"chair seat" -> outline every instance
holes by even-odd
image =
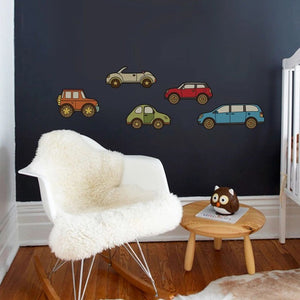
[[[69,214],[65,213],[56,218],[49,239],[49,244],[52,250],[58,258],[65,260],[77,260],[89,257],[106,249],[121,245],[126,242],[131,242],[137,238],[157,235],[174,229],[180,221],[182,213],[182,208],[175,195],[143,190],[137,187],[128,185],[117,188],[113,191],[111,195],[114,200],[110,206],[104,207],[95,207],[76,213]]]
[[[87,258],[104,250],[132,241],[137,238],[160,234],[173,229],[180,223],[182,212],[181,204],[177,197],[169,192],[163,168],[159,160],[147,157],[133,157],[114,151],[107,150],[92,140],[73,131],[67,130],[58,130],[45,134],[40,138],[36,155],[29,167],[21,173],[38,177],[44,206],[48,216],[54,225],[49,238],[49,244],[52,250],[59,259],[66,260],[79,260]]]

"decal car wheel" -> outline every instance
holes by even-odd
[[[111,86],[114,88],[118,88],[121,84],[120,80],[118,79],[113,79],[111,82]]]
[[[57,98],[57,103],[59,106],[61,102],[61,98],[62,98],[60,94]]]
[[[179,102],[180,98],[177,94],[173,93],[174,94],[170,94],[168,98],[168,99],[171,104],[177,104]]]
[[[132,122],[132,127],[136,129],[137,129],[141,128],[142,124],[142,121],[139,119],[134,119]]]
[[[151,87],[152,83],[150,79],[144,79],[142,82],[142,86],[146,88],[147,88]]]
[[[199,94],[197,98],[197,102],[200,104],[202,104],[202,105],[207,103],[208,102],[208,98],[207,95],[203,94]]]
[[[61,106],[59,112],[60,110],[60,114],[64,117],[67,118],[71,117],[74,111],[73,107],[69,104],[65,104]]]
[[[207,129],[212,129],[215,125],[215,123],[213,119],[209,118],[207,118],[203,123],[204,127]]]
[[[247,128],[252,129],[256,127],[257,123],[256,119],[253,118],[249,118],[246,120],[246,124]]]
[[[161,129],[164,125],[163,121],[161,119],[157,119],[155,120],[154,120],[153,124],[154,128],[159,129]]]
[[[95,105],[90,104],[86,104],[82,107],[82,111],[81,109],[83,115],[86,117],[90,117],[94,116],[94,115],[96,111],[95,107],[93,106]]]

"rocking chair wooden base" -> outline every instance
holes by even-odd
[[[152,285],[139,277],[125,268],[119,263],[108,257],[104,256],[102,256],[107,263],[111,265],[111,266],[118,274],[124,278],[131,284],[137,288],[145,293],[155,297],[156,295]],[[167,300],[171,299],[175,296],[171,293],[163,289],[157,288],[158,293],[159,297],[157,298],[167,299]]]
[[[152,285],[134,274],[125,268],[119,263],[105,256],[102,256],[106,262],[112,266],[112,267],[118,274],[124,278],[131,284],[143,292],[154,297],[157,296],[155,292]],[[43,268],[39,258],[35,255],[34,262],[35,268],[42,285],[43,290],[48,300],[62,300],[57,294],[55,290],[47,276]],[[168,300],[173,299],[174,296],[169,292],[163,289],[157,288],[158,294],[160,298]]]
[[[50,282],[46,274],[38,257],[36,256],[34,256],[34,263],[36,271],[40,280],[41,281],[43,290],[48,299],[49,300],[60,300],[60,298],[57,294]]]

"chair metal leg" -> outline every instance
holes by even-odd
[[[127,243],[126,243],[123,245],[124,247],[146,275],[150,280],[152,284],[153,288],[155,292],[155,297],[158,297],[158,292],[156,287],[155,282],[153,278],[146,260],[139,242],[136,238],[136,242],[138,246],[139,250],[141,256],[143,261],[141,261],[141,260],[130,245]]]
[[[59,259],[58,258],[54,266],[50,272],[48,276],[49,280],[51,279],[53,273],[54,273],[60,269],[66,262],[67,264],[67,261],[63,261]]]
[[[73,288],[74,300],[77,300],[76,293],[76,283],[75,278],[74,265],[74,261],[71,261],[72,273]]]
[[[89,271],[84,284],[83,290],[81,293],[82,288],[83,278],[84,260],[84,259],[81,260],[80,273],[79,281],[78,294],[76,292],[76,283],[74,267],[74,261],[71,262],[72,268],[72,276],[73,284],[74,300],[83,300],[84,298],[85,293],[86,289],[90,276],[95,259],[95,255],[94,255],[90,264]]]
[[[54,266],[48,275],[48,277],[45,273],[38,258],[35,256],[35,267],[43,285],[43,289],[49,299],[54,300],[58,300],[60,299],[56,293],[50,282],[51,277],[53,273],[60,269],[67,261],[63,261],[58,258]],[[77,295],[76,288],[76,281],[75,274],[74,261],[71,261],[72,275],[73,286],[74,300],[83,300],[92,269],[95,259],[95,255],[94,255],[90,264],[89,270],[83,287],[83,277],[84,263],[84,259],[81,260],[80,273],[78,292]]]

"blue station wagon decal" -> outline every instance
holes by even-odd
[[[258,123],[264,122],[264,116],[262,110],[258,105],[254,104],[229,104],[225,105],[222,105],[210,112],[202,113],[198,118],[198,123],[203,126],[207,129],[211,129],[217,124],[245,124],[247,128],[252,129],[256,127]]]

